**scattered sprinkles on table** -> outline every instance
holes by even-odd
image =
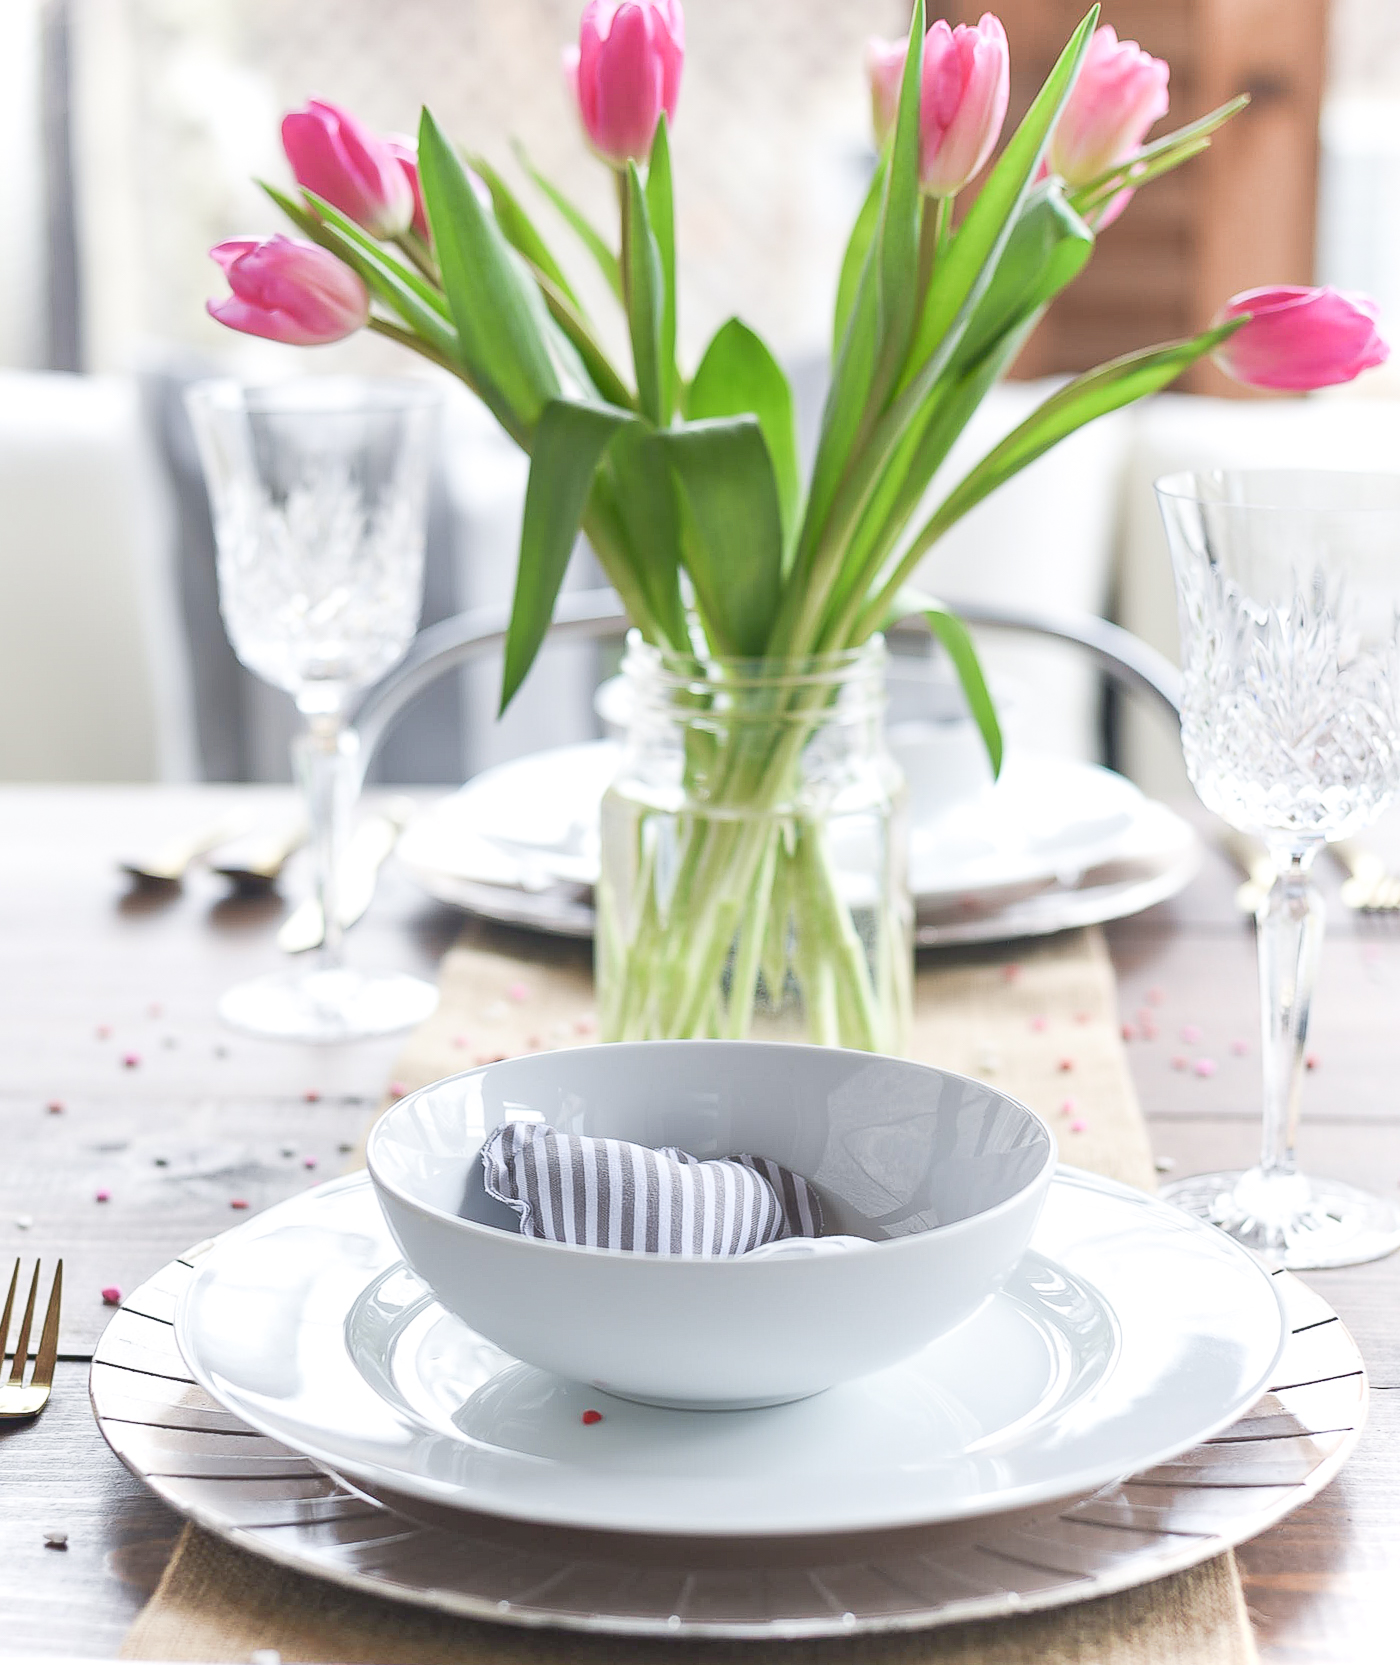
[[[1240,1038],[1236,1038],[1230,1042],[1230,1051],[1236,1056],[1244,1056],[1248,1054],[1249,1050],[1248,1042]]]
[[[46,1106],[47,1113],[52,1114],[61,1114],[64,1109],[64,1105],[62,1101],[57,1099],[51,1099]]]
[[[1315,1052],[1308,1052],[1305,1056],[1305,1068],[1310,1071],[1313,1071],[1320,1067],[1320,1056]]]
[[[105,1203],[109,1201],[111,1193],[107,1188],[100,1188],[95,1193],[95,1201],[99,1203]]]
[[[1207,1057],[1200,1057],[1195,1060],[1194,1067],[1194,1073],[1200,1078],[1208,1078],[1214,1075],[1218,1067],[1214,1059]]]
[[[1044,1032],[1048,1026],[1048,1019],[1043,1015],[1036,1015],[1030,1019],[1030,1028],[1036,1032]]]
[[[140,1054],[134,1051],[124,1053],[121,1059],[122,1066],[129,1069],[138,1067],[141,1062]]]
[[[122,1299],[122,1291],[118,1286],[110,1285],[101,1289],[101,1296],[103,1303],[109,1306],[118,1306]]]
[[[525,1002],[529,997],[529,988],[525,983],[517,981],[511,984],[506,991],[507,998],[516,1002]]]
[[[234,1210],[245,1210],[250,1206],[247,1200],[243,1198],[234,1198],[230,1200],[230,1208]]]
[[[1087,1121],[1082,1118],[1076,1118],[1070,1122],[1070,1132],[1078,1134],[1087,1131]]]
[[[593,1425],[603,1421],[603,1416],[601,1412],[590,1407],[582,1412],[580,1420],[585,1425]]]
[[[1189,1045],[1198,1043],[1202,1038],[1202,1032],[1198,1025],[1192,1024],[1185,1024],[1180,1031],[1180,1039]]]

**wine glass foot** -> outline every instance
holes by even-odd
[[[438,992],[432,984],[404,974],[369,976],[348,969],[275,972],[228,989],[218,1004],[219,1016],[228,1024],[246,1032],[270,1038],[325,1043],[364,1039],[412,1027],[430,1015],[438,1003]]]
[[[1267,1175],[1257,1169],[1190,1176],[1161,1188],[1162,1198],[1198,1217],[1212,1222],[1273,1266],[1302,1271],[1344,1266],[1376,1260],[1400,1248],[1400,1207],[1389,1200],[1337,1181],[1299,1175]]]

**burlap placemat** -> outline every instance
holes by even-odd
[[[277,1649],[285,1662],[364,1662],[368,1665],[638,1665],[787,1665],[1250,1665],[1257,1658],[1232,1555],[1129,1592],[1043,1613],[914,1633],[811,1641],[721,1643],[604,1638],[479,1624],[354,1593],[286,1570],[187,1526],[158,1589],[125,1640],[124,1659],[246,1662],[256,1649]],[[1149,1146],[1120,1041],[1113,974],[1101,936],[1094,930],[1021,951],[1016,961],[977,955],[924,967],[918,973],[912,1055],[993,1081],[1046,1116],[1058,1134],[1063,1159],[1142,1187],[1154,1184]],[[586,957],[562,947],[523,958],[463,944],[444,958],[439,1011],[410,1038],[396,1068],[398,1092],[499,1056],[587,1042],[593,1034],[592,992]]]

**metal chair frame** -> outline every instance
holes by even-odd
[[[1050,614],[1036,610],[953,602],[954,609],[970,625],[1062,641],[1083,649],[1118,687],[1161,704],[1175,719],[1180,712],[1181,674],[1160,652],[1121,627],[1097,617]],[[359,738],[361,769],[367,768],[389,728],[412,700],[440,676],[504,645],[509,618],[508,607],[496,606],[464,612],[423,629],[400,664],[362,697],[351,718]],[[551,641],[604,639],[624,634],[629,622],[620,599],[611,588],[560,595],[548,636]],[[926,628],[918,619],[896,625],[889,635],[908,636],[923,634]]]

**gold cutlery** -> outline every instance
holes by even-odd
[[[361,820],[351,835],[340,864],[338,913],[343,930],[358,922],[372,900],[380,867],[393,849],[414,808],[410,799],[394,799],[381,809]],[[278,946],[286,953],[299,953],[318,947],[323,940],[324,924],[319,900],[313,896],[303,901],[284,922],[277,935]]]
[[[269,830],[251,832],[215,847],[208,856],[208,865],[213,872],[230,880],[241,889],[255,890],[269,887],[276,883],[286,862],[306,841],[308,829],[305,817],[298,814]]]
[[[8,1379],[0,1383],[0,1420],[33,1416],[43,1409],[50,1396],[57,1353],[63,1264],[60,1258],[55,1273],[29,1384],[25,1385],[24,1376],[40,1278],[40,1264],[36,1262],[13,1354],[13,1362]],[[2,1375],[10,1323],[19,1281],[21,1262],[17,1259],[0,1321],[0,1371]]]
[[[150,883],[179,884],[192,863],[201,855],[244,834],[249,826],[245,815],[206,825],[202,828],[170,837],[144,853],[120,860],[120,868],[138,881]]]

